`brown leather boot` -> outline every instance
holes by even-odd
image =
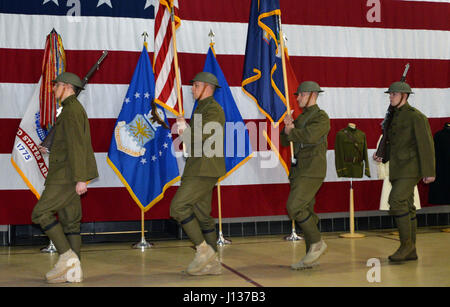
[[[399,233],[400,239],[400,246],[396,252],[393,255],[389,256],[389,260],[395,262],[403,261],[407,260],[407,256],[409,256],[415,251],[415,247],[412,241],[411,228],[411,221],[408,213],[407,215],[397,216],[395,218]]]
[[[405,260],[417,260],[418,258],[415,245],[416,245],[416,236],[417,224],[417,220],[416,216],[415,216],[411,218],[411,237],[412,243],[414,247],[414,248],[405,258]],[[410,216],[411,217],[411,213]]]

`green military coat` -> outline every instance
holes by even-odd
[[[364,132],[355,128],[347,127],[342,129],[336,134],[335,143],[335,164],[338,177],[357,178],[363,177],[363,172],[366,176],[370,177],[369,161],[368,160],[366,136]]]
[[[186,145],[189,156],[186,161],[183,177],[191,176],[212,177],[220,177],[225,175],[226,171],[225,167],[224,150],[225,114],[221,106],[214,100],[213,95],[202,100],[198,101],[198,105],[194,111],[190,124],[190,128],[186,129],[183,134],[183,141]],[[205,131],[205,126],[212,129],[209,131]]]
[[[326,157],[327,147],[327,138],[330,128],[330,121],[326,112],[320,109],[316,104],[304,109],[302,114],[297,117],[294,122],[295,127],[290,131],[289,135],[285,134],[284,128],[280,136],[282,146],[288,146],[291,140],[294,144],[294,154],[297,161],[296,166],[291,166],[289,175],[290,179],[297,177],[325,178],[326,174],[327,161]]]
[[[388,136],[387,151],[389,159],[389,175],[391,181],[400,178],[412,178],[435,177],[435,158],[434,143],[427,117],[415,108],[407,103],[401,107],[395,109],[392,122],[388,130]]]
[[[91,142],[89,122],[85,111],[83,107],[77,99],[75,94],[66,98],[62,103],[63,108],[55,123],[55,134],[49,157],[49,170],[45,184],[75,184],[78,182],[86,182],[98,177],[98,173],[94,154]]]

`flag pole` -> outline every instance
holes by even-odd
[[[180,115],[183,114],[183,107],[181,101],[181,84],[179,72],[178,58],[177,53],[176,32],[175,24],[174,9],[173,2],[169,0],[171,12],[172,38],[174,53],[174,64],[176,80],[177,94],[177,100],[179,112]],[[183,149],[183,155],[186,159],[187,155],[186,146],[184,142],[182,143]]]
[[[177,47],[176,38],[175,20],[174,15],[174,9],[173,2],[170,1],[171,15],[172,33],[172,37],[174,53],[174,62],[176,79],[177,93],[177,100],[180,113],[181,114],[183,113],[183,109],[181,101],[181,89],[179,72],[178,65]]]
[[[352,178],[350,180],[350,216],[349,220],[350,224],[350,232],[348,233],[340,234],[339,237],[344,238],[361,238],[365,237],[365,235],[360,233],[355,233],[354,230],[354,195],[353,191]]]
[[[287,241],[296,241],[303,240],[303,238],[301,236],[297,235],[295,226],[295,222],[296,221],[292,220],[291,232],[292,233],[284,238]]]
[[[291,115],[291,111],[289,99],[289,95],[288,84],[286,68],[285,51],[285,47],[284,38],[281,26],[281,16],[278,16],[279,26],[280,44],[281,52],[282,64],[283,76],[285,92],[286,105],[287,109],[287,115]],[[296,159],[294,155],[294,150],[293,143],[294,142],[290,141],[291,162],[294,166],[297,163]]]
[[[217,241],[217,245],[222,246],[227,244],[231,244],[231,240],[228,240],[224,238],[222,230],[222,224],[221,203],[220,180],[217,184],[218,205],[218,213],[219,233],[219,237]],[[215,57],[214,43],[215,45],[214,39],[215,33],[214,33],[211,28],[210,31],[208,35],[210,38],[210,46],[213,52],[213,53]]]
[[[224,238],[222,230],[222,225],[221,206],[221,197],[220,186],[220,182],[217,183],[218,202],[218,210],[219,228],[219,237],[217,241],[217,245],[220,246],[226,245],[227,244],[231,244],[231,240],[228,240]]]
[[[141,208],[141,241],[132,245],[132,248],[135,249],[141,249],[142,253],[145,249],[151,248],[153,245],[153,243],[147,242],[145,238],[145,232],[144,228],[145,222],[144,215],[145,213],[144,208]],[[147,40],[148,34],[147,32],[143,32],[142,35],[144,38],[144,44],[148,51]]]
[[[56,253],[57,251],[57,250],[52,240],[49,240],[49,242],[48,246],[41,248],[40,251],[42,253]],[[53,28],[51,32],[49,33],[47,37],[52,35],[53,34],[59,35],[54,28]],[[45,114],[46,110],[45,107],[43,111]],[[53,123],[52,122],[50,126],[52,126],[55,124]],[[50,127],[47,125],[46,129],[48,129]],[[56,76],[58,75],[58,71],[56,72]],[[52,106],[51,104],[51,108],[54,108],[53,104]],[[47,115],[43,115],[44,117]],[[43,86],[42,83],[41,86]],[[58,68],[56,69],[58,70]],[[56,103],[58,103],[57,101]],[[50,90],[51,92],[51,89]],[[56,99],[55,100],[56,102]]]
[[[53,242],[50,239],[48,246],[40,249],[40,252],[43,253],[56,253],[57,251],[57,250]]]
[[[145,213],[143,208],[141,208],[141,241],[132,245],[132,248],[135,249],[141,249],[142,253],[145,249],[151,248],[153,245],[153,243],[147,242],[145,238],[144,222],[144,213]]]
[[[285,38],[282,31],[281,22],[281,16],[278,16],[279,28],[280,43],[282,63],[283,76],[285,92],[286,105],[287,109],[287,115],[291,115],[291,111],[289,97],[289,93],[287,75],[286,69],[285,50],[285,44],[284,40]],[[292,231],[290,235],[285,237],[285,240],[290,241],[295,241],[302,240],[302,237],[298,236],[295,229],[295,222],[296,221],[292,220]],[[291,165],[296,165],[297,161],[294,155],[294,151],[293,142],[290,140]]]

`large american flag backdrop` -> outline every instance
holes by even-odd
[[[369,157],[374,151],[381,131],[380,124],[388,106],[388,97],[383,93],[390,83],[399,80],[406,64],[411,64],[407,79],[415,93],[408,101],[428,116],[433,134],[450,120],[450,23],[450,4],[445,1],[280,0],[282,21],[291,63],[299,81],[316,80],[325,91],[318,103],[331,117],[331,130],[328,137],[328,167],[326,179],[316,198],[317,213],[349,211],[349,178],[338,178],[334,167],[334,145],[336,133],[350,122],[366,133]],[[84,222],[97,221],[139,220],[141,211],[105,160],[114,126],[143,44],[142,32],[148,32],[149,50],[153,58],[154,21],[156,2],[149,0],[120,1],[116,0],[54,0],[24,1],[0,0],[0,128],[2,140],[0,146],[0,224],[28,224],[36,199],[11,164],[11,154],[17,129],[40,77],[46,37],[53,28],[61,35],[67,58],[67,70],[83,77],[105,49],[109,54],[79,97],[90,118],[92,140],[100,175],[99,179],[91,183],[87,195],[82,197]],[[185,116],[190,118],[194,102],[191,95],[189,81],[203,67],[210,41],[208,34],[211,29],[215,32],[215,49],[218,61],[226,77],[244,121],[258,125],[266,121],[253,101],[244,94],[241,87],[250,0],[179,0],[180,26],[177,31],[177,43]],[[288,179],[280,163],[274,168],[260,168],[261,161],[271,154],[261,142],[252,145],[257,154],[221,183],[222,218],[286,215],[285,205],[289,191]],[[354,179],[355,211],[378,210],[382,184],[376,177],[376,165],[371,161],[372,178]],[[168,189],[164,198],[144,215],[146,219],[169,219],[169,205],[179,183]],[[428,187],[419,183],[422,206],[428,206]],[[217,195],[214,191],[212,214],[217,217]],[[175,116],[169,115],[173,124]]]

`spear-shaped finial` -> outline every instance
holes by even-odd
[[[215,44],[214,40],[215,34],[211,28],[210,31],[208,35],[210,38],[210,44],[214,45]]]
[[[144,42],[146,42],[148,36],[149,36],[147,32],[143,32],[142,35],[144,38]]]

